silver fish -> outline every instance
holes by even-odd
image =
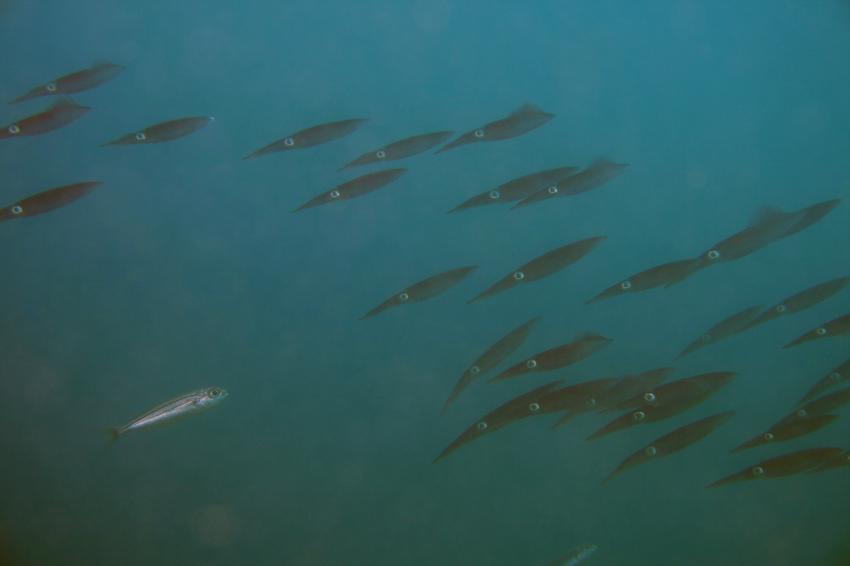
[[[165,402],[149,410],[123,426],[111,428],[107,431],[111,440],[115,440],[120,436],[131,431],[168,423],[172,421],[213,407],[228,396],[228,392],[220,387],[214,386],[185,394]]]
[[[598,546],[594,544],[583,544],[573,549],[567,554],[552,562],[552,566],[574,566],[588,559],[598,548]]]

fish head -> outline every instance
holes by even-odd
[[[229,395],[228,391],[218,386],[213,386],[205,390],[204,395],[200,398],[199,403],[205,407],[210,407],[219,403]]]

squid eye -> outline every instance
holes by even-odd
[[[480,421],[482,422],[477,423],[476,427],[478,431],[483,431],[487,429],[489,425],[484,421]]]
[[[496,200],[500,198],[500,192],[496,190],[492,190],[494,191],[489,192],[489,198],[493,200]]]
[[[620,285],[620,288],[625,291],[631,289],[632,285],[632,284],[629,280],[625,280],[627,281],[623,281]]]
[[[829,375],[829,379],[832,381],[837,381],[841,378],[841,374],[838,372],[834,372]]]
[[[775,438],[774,437],[773,433],[769,432],[767,432],[763,434],[763,436],[764,440],[768,442],[773,440]]]
[[[712,250],[707,253],[707,255],[708,259],[713,260],[717,260],[720,256],[720,252],[716,250]]]
[[[534,402],[531,402],[528,407],[531,412],[535,412],[539,411],[541,407],[538,403]]]
[[[15,215],[19,215],[24,212],[22,206],[18,205],[15,205],[11,207],[10,211]]]
[[[516,280],[522,280],[525,278],[525,274],[521,271],[517,271],[513,273],[513,278]]]
[[[20,133],[20,127],[16,124],[11,124],[13,125],[8,126],[7,130],[10,134],[14,135]]]
[[[469,373],[476,375],[480,373],[480,368],[477,366],[471,366],[473,367],[469,368]]]
[[[636,421],[642,421],[646,416],[645,412],[641,411],[637,411],[632,414],[633,419]]]
[[[654,402],[656,399],[656,395],[651,392],[647,392],[643,397],[643,399],[647,402]]]
[[[796,412],[796,414],[797,416],[803,418],[801,417],[805,417],[809,414],[808,413],[806,409],[801,409]]]
[[[479,139],[484,138],[485,134],[484,130],[480,128],[474,131],[474,136]]]
[[[824,327],[819,327],[821,328],[817,328],[815,332],[818,336],[823,336],[827,334],[827,329]]]
[[[656,447],[652,446],[648,446],[645,450],[646,455],[650,456],[654,456],[658,453]]]
[[[398,299],[403,302],[408,300],[410,298],[409,297],[408,293],[404,292],[403,292],[398,295]]]
[[[547,188],[547,190],[548,193],[553,195],[558,193],[559,191],[559,189],[557,185],[553,185]]]
[[[785,305],[780,304],[775,307],[775,312],[781,314],[786,312],[787,308]]]
[[[531,359],[526,362],[526,367],[530,369],[533,369],[537,367],[537,362],[535,359]]]
[[[332,199],[336,199],[340,197],[340,192],[337,190],[332,190],[329,194],[330,198]]]
[[[55,93],[57,91],[57,87],[55,83],[52,82],[45,85],[45,89],[49,92],[51,93]]]
[[[146,139],[146,134],[143,132],[138,132],[134,136],[137,141],[145,141]]]
[[[752,474],[754,477],[758,477],[764,474],[764,470],[762,466],[756,466],[752,468]]]
[[[286,147],[291,147],[295,145],[295,140],[291,137],[286,137],[283,142]]]
[[[384,159],[386,156],[386,152],[383,150],[378,150],[375,154],[376,158],[380,159]]]

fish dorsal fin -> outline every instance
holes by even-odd
[[[776,221],[777,221],[787,214],[778,207],[768,206],[760,209],[755,215],[750,225],[765,224]]]

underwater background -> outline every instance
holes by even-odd
[[[848,407],[833,426],[789,442],[732,455],[729,450],[786,414],[815,381],[848,358],[850,338],[841,337],[783,350],[785,342],[850,310],[850,291],[672,362],[683,346],[723,318],[753,304],[769,305],[816,283],[850,274],[850,65],[850,3],[786,1],[294,2],[64,2],[0,1],[0,100],[9,101],[33,86],[104,59],[127,67],[116,79],[72,98],[93,109],[79,121],[43,136],[0,141],[1,205],[58,185],[92,179],[105,184],[81,201],[46,215],[2,224],[0,431],[0,564],[47,565],[105,564],[482,565],[546,564],[582,543],[599,545],[587,563],[604,565],[850,564],[850,468],[706,490],[705,485],[771,456],[818,445],[850,448]],[[586,442],[610,417],[590,414],[552,432],[549,417],[529,419],[470,444],[435,464],[434,457],[478,417],[517,395],[558,377],[568,383],[674,365],[674,379],[711,371],[737,371],[737,379],[706,402],[672,419]],[[396,162],[410,170],[390,186],[359,199],[292,214],[306,199],[376,167],[337,173],[339,167],[368,150],[417,133],[452,129],[457,135],[507,114],[529,102],[556,116],[526,135]],[[699,273],[678,285],[585,305],[587,300],[630,273],[701,252],[745,226],[766,205],[793,211],[835,197],[845,201],[813,227],[744,258]],[[611,346],[573,368],[494,384],[474,382],[441,417],[442,404],[466,367],[497,338],[534,315],[543,317],[527,341],[503,366],[589,331],[613,338]],[[563,165],[585,166],[602,156],[629,165],[621,176],[592,192],[519,210],[496,206],[445,214],[463,200],[522,174]],[[135,433],[109,446],[102,432],[173,396],[214,384],[231,393],[215,410],[166,428]],[[466,301],[518,265],[556,246],[600,234],[608,239],[582,261],[551,277],[469,306]],[[678,426],[727,409],[736,417],[694,447],[599,484],[624,457]],[[326,145],[245,161],[241,157],[269,141],[314,124],[355,117],[370,118],[357,132]],[[465,264],[481,267],[440,297],[358,321],[369,309],[415,281]],[[126,132],[174,117],[215,115],[209,128],[171,143],[134,147],[98,147]],[[3,125],[46,107],[42,100],[0,108]]]

